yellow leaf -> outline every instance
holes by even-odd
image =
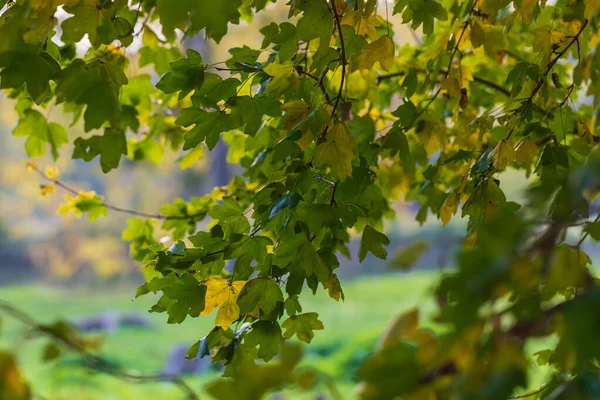
[[[385,35],[367,45],[362,52],[356,59],[356,69],[372,69],[374,64],[378,61],[382,69],[387,70],[392,69],[395,50],[393,41],[389,36]]]
[[[537,154],[538,150],[537,145],[531,140],[526,138],[522,140],[517,144],[515,154],[515,160],[520,166],[524,166],[530,163]]]
[[[450,220],[452,216],[456,213],[458,206],[458,197],[455,192],[452,192],[446,199],[443,204],[440,210],[440,217],[444,226],[446,226]]]
[[[333,3],[336,11],[338,15],[343,15],[345,10],[346,10],[347,4],[345,0],[333,0]]]
[[[215,321],[215,325],[227,329],[239,318],[240,312],[237,302],[238,295],[246,281],[236,281],[232,282],[221,278],[210,278],[203,283],[207,288],[205,299],[205,308],[200,315],[207,315],[212,313],[217,306],[219,308],[216,315]]]
[[[538,0],[522,0],[521,5],[519,11],[525,24],[531,24],[532,21],[533,23],[533,12],[535,8],[535,7],[538,3]]]
[[[27,167],[28,171],[32,172],[36,170],[38,166],[37,162],[32,160],[28,161],[27,162]]]
[[[307,116],[311,109],[311,107],[302,100],[293,100],[282,105],[281,109],[285,112],[284,129],[289,130],[295,126]]]
[[[380,345],[380,349],[385,349],[399,342],[404,339],[414,339],[418,337],[419,313],[419,309],[413,309],[398,316],[383,335]]]
[[[477,352],[477,348],[476,344],[478,340],[480,340],[483,324],[477,324],[465,330],[463,334],[454,346],[451,352],[451,356],[459,370],[459,371],[463,371],[469,368],[473,363],[476,358]]]
[[[57,180],[59,177],[59,172],[58,168],[49,166],[47,168],[46,166],[45,174],[47,178],[53,180]]]
[[[331,168],[333,174],[340,180],[344,180],[352,175],[352,162],[357,152],[357,145],[355,139],[346,124],[340,122],[336,124],[327,132],[326,141],[317,146],[314,153],[314,165],[317,167],[327,167]]]
[[[337,301],[341,300],[344,301],[345,297],[339,280],[336,274],[331,274],[328,279],[324,284],[324,288],[328,290],[328,293],[331,298]]]
[[[277,90],[283,91],[291,87],[297,87],[299,84],[299,77],[294,65],[291,61],[287,61],[282,64],[277,63],[273,63],[264,68],[264,72],[273,77],[267,86],[267,93]]]
[[[376,31],[376,27],[380,24],[375,14],[367,16],[363,13],[359,14],[359,13],[355,11],[351,11],[345,15],[342,19],[342,24],[349,25],[354,27],[358,35],[364,36],[365,35],[374,40],[377,36]]]
[[[40,185],[40,189],[42,197],[43,196],[45,196],[54,192],[54,185],[50,184],[43,184],[45,185]]]
[[[80,218],[82,214],[81,210],[76,207],[77,203],[80,199],[67,195],[64,196],[65,202],[66,203],[62,203],[59,207],[57,211],[57,214],[68,214],[72,211],[73,211],[76,217]]]
[[[584,17],[589,20],[598,9],[600,9],[600,0],[584,0],[585,7],[584,12]]]
[[[482,46],[485,42],[485,33],[480,23],[476,21],[471,28],[470,35],[470,39],[473,46],[475,48]]]
[[[532,49],[541,55],[538,65],[545,69],[549,61],[550,56],[555,48],[563,41],[564,37],[563,33],[553,30],[548,26],[541,26],[532,30],[534,37]]]
[[[0,355],[0,395],[2,399],[20,400],[31,399],[31,392],[17,365],[13,355],[9,353],[3,352]]]
[[[307,149],[308,146],[312,144],[314,140],[314,136],[310,130],[306,130],[303,134],[301,139],[297,141],[297,143],[303,151]]]
[[[463,246],[462,247],[464,251],[468,251],[474,249],[476,245],[477,241],[477,232],[473,234],[465,237],[463,242]]]
[[[201,146],[197,146],[186,154],[178,159],[179,164],[181,169],[184,170],[189,168],[193,166],[196,162],[204,157],[204,148]]]
[[[440,82],[440,86],[441,90],[445,90],[452,96],[456,98],[460,98],[461,96],[461,91],[460,82],[455,78],[445,78]]]
[[[506,140],[502,140],[492,151],[490,155],[494,161],[494,166],[498,169],[503,169],[507,166],[511,164],[515,159],[515,151],[512,145]]]
[[[88,199],[92,199],[96,197],[96,192],[92,190],[90,191],[79,191],[77,200]]]

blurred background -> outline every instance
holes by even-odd
[[[183,375],[197,388],[220,373],[205,360],[190,362],[184,360],[185,350],[208,333],[213,323],[212,317],[189,318],[181,325],[167,325],[165,315],[147,312],[155,300],[149,295],[133,301],[136,289],[143,281],[141,266],[130,258],[127,243],[121,240],[121,233],[126,226],[126,217],[113,212],[94,222],[56,213],[65,193],[59,189],[43,197],[40,192],[41,177],[27,169],[23,139],[10,136],[18,118],[13,103],[0,96],[0,299],[11,303],[43,322],[66,319],[101,341],[101,355],[127,370],[147,374],[160,372]],[[435,307],[427,302],[437,276],[453,264],[453,253],[464,237],[464,222],[457,217],[445,228],[433,217],[421,228],[415,220],[416,208],[411,204],[396,202],[396,219],[387,223],[386,232],[390,238],[390,259],[399,248],[401,258],[408,255],[401,249],[427,249],[409,273],[399,272],[387,263],[370,256],[360,265],[357,259],[358,240],[352,244],[353,257],[342,261],[339,272],[346,298],[344,303],[337,303],[323,294],[305,294],[302,303],[306,311],[318,311],[326,329],[317,333],[313,343],[305,348],[304,364],[318,369],[333,378],[342,396],[349,398],[356,389],[355,374],[361,362],[376,345],[378,339],[396,315],[417,305],[431,311]],[[94,190],[111,203],[141,211],[156,212],[160,206],[176,197],[202,196],[214,186],[225,184],[238,170],[222,141],[212,153],[207,152],[190,168],[182,169],[177,151],[153,149],[147,161],[137,163],[124,159],[120,168],[104,176],[96,160],[89,163],[70,159],[69,146],[64,146],[57,164],[62,181],[79,190]],[[136,385],[94,372],[82,366],[76,354],[48,363],[42,362],[44,342],[28,340],[27,327],[2,316],[0,342],[18,355],[20,364],[36,391],[48,399],[180,399],[182,394],[168,384]],[[285,7],[272,6],[249,23],[234,27],[218,46],[199,37],[186,41],[185,46],[198,50],[207,64],[228,59],[228,48],[244,46],[260,47],[259,27],[286,19]],[[509,170],[501,180],[509,198],[518,199],[526,182],[524,177]],[[279,394],[280,398],[299,399],[330,398],[329,392],[324,388],[318,391]],[[395,22],[397,43],[415,42],[418,35]],[[68,126],[70,122],[60,108],[46,109],[48,118]],[[69,131],[71,138],[80,136],[82,128],[75,124]],[[49,158],[37,161],[41,169],[53,164]],[[137,49],[135,44],[128,50],[135,66]]]

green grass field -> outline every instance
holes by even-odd
[[[406,275],[389,275],[373,278],[362,278],[344,285],[346,301],[338,303],[321,292],[314,296],[309,293],[302,300],[304,311],[317,311],[325,326],[325,331],[319,331],[310,346],[306,347],[304,363],[328,374],[335,379],[341,392],[349,397],[354,389],[353,375],[362,358],[366,356],[391,320],[399,313],[415,306],[431,310],[433,306],[427,298],[436,275],[429,273],[413,273]],[[124,369],[145,374],[157,372],[163,365],[172,346],[176,344],[190,345],[204,336],[213,326],[213,317],[209,316],[186,320],[182,325],[167,325],[165,314],[146,314],[154,299],[150,295],[133,300],[135,285],[92,289],[60,289],[43,286],[17,286],[0,289],[0,299],[10,302],[44,322],[87,315],[107,311],[133,311],[143,313],[155,324],[151,329],[123,328],[103,337],[102,356],[121,365]],[[122,381],[81,368],[73,368],[67,361],[44,363],[40,360],[45,341],[39,339],[32,341],[26,339],[26,327],[2,315],[1,341],[4,347],[14,351],[18,356],[21,367],[37,393],[50,400],[75,400],[181,399],[183,395],[167,383],[136,384]],[[187,377],[186,381],[201,393],[201,387],[204,382],[216,378],[215,374],[198,377]],[[314,393],[284,393],[284,399],[314,399]]]

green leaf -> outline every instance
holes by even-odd
[[[284,336],[287,340],[296,334],[299,340],[310,343],[314,336],[314,330],[323,330],[324,328],[323,323],[318,318],[318,314],[313,312],[296,315],[290,317],[282,323],[282,328],[286,329]]]
[[[294,209],[302,199],[302,196],[296,192],[291,192],[284,195],[275,201],[271,210],[269,217],[269,219],[272,219],[284,209],[286,208],[290,210]]]
[[[208,212],[208,215],[214,219],[219,220],[219,224],[223,227],[223,231],[227,234],[234,233],[248,233],[250,229],[250,224],[244,214],[244,210],[236,200],[232,197],[223,197],[223,204],[215,207]]]
[[[388,254],[386,250],[383,246],[386,246],[390,244],[388,237],[384,234],[376,230],[369,225],[366,225],[364,229],[359,248],[359,261],[362,262],[366,257],[369,251],[378,258],[382,259],[386,259]]]
[[[301,2],[299,7],[303,12],[302,18],[298,21],[297,28],[297,35],[300,40],[308,41],[319,38],[319,49],[322,51],[329,47],[329,43],[333,32],[333,15],[326,0],[306,0]]]
[[[257,321],[252,326],[250,332],[246,335],[244,340],[246,344],[254,347],[259,345],[258,356],[267,362],[269,361],[279,354],[280,348],[284,341],[281,328],[278,322],[274,321]]]
[[[219,108],[218,103],[222,100],[227,100],[236,96],[238,86],[242,83],[238,79],[232,78],[224,80],[218,75],[210,73],[205,73],[203,85],[197,89],[192,97],[192,101],[195,105],[199,105],[208,108]]]
[[[184,134],[184,144],[183,149],[188,150],[196,147],[205,140],[207,146],[210,150],[214,149],[220,138],[220,134],[233,128],[233,120],[230,114],[218,111],[208,112],[194,108],[187,108],[182,110],[179,116],[175,122],[178,125],[186,127],[196,125]]]
[[[326,283],[331,273],[330,269],[329,269],[315,249],[312,243],[306,240],[305,243],[298,249],[295,264],[304,270],[307,277],[315,276],[320,283]]]
[[[327,132],[326,141],[317,146],[314,153],[314,164],[317,168],[326,166],[331,168],[334,175],[340,180],[344,180],[352,175],[352,162],[355,158],[358,151],[356,142],[350,130],[346,124],[338,123]]]
[[[174,301],[167,310],[169,316],[168,323],[182,323],[189,314],[192,317],[198,317],[204,309],[205,305],[206,286],[200,284],[195,278],[188,274],[183,274],[179,280],[172,284],[162,289],[164,294]]]
[[[203,84],[205,75],[204,70],[205,68],[202,62],[202,58],[200,54],[194,50],[188,48],[187,53],[187,57],[174,62],[170,63],[170,70],[163,75],[156,85],[156,88],[168,94],[180,92],[179,97],[181,99],[187,96],[191,91],[200,89]]]
[[[193,8],[193,12],[191,16],[191,23],[187,34],[191,36],[199,32],[204,29],[207,37],[212,38],[215,42],[219,43],[227,31],[229,23],[235,24],[239,24],[240,14],[238,9],[242,4],[242,0],[214,1],[212,0],[197,0]]]
[[[278,301],[279,302],[284,302],[283,294],[276,282],[269,278],[259,277],[251,280],[246,283],[240,292],[237,303],[240,308],[240,312],[245,314],[253,312],[258,304],[265,314],[270,314],[274,309]]]
[[[415,122],[417,115],[417,110],[415,106],[411,101],[407,100],[395,110],[392,114],[399,119],[403,127],[410,127]]]
[[[123,61],[119,56],[116,59],[106,59],[98,60],[87,63],[80,59],[76,59],[60,73],[55,91],[58,103],[66,102],[84,105],[88,105],[84,114],[86,131],[103,127],[104,123],[108,121],[114,126],[120,126],[121,106],[119,100],[119,89],[129,81],[123,71]]]
[[[43,115],[37,111],[29,109],[24,112],[23,116],[13,131],[13,135],[21,137],[27,137],[26,148],[29,156],[34,157],[42,157],[46,151],[46,144],[50,144],[51,152],[55,161],[58,157],[58,149],[64,144],[68,143],[67,132],[61,125],[54,123],[47,123]]]
[[[108,44],[118,39],[126,46],[132,42],[133,36],[133,26],[128,20],[119,16],[119,11],[127,4],[121,1],[109,2],[100,5],[94,1],[78,1],[76,5],[67,5],[63,7],[65,11],[73,15],[62,22],[61,27],[63,31],[61,40],[65,42],[80,42],[87,33],[89,39],[93,46],[97,47],[101,44]]]
[[[100,154],[100,164],[104,173],[108,173],[109,171],[118,167],[120,162],[121,156],[127,154],[127,144],[125,134],[121,129],[108,129],[107,127],[103,136],[93,136],[87,139],[79,138],[75,140],[74,144],[73,159],[82,159],[88,162]]]
[[[404,270],[410,269],[429,248],[429,243],[425,241],[415,241],[415,242],[397,251],[390,263],[391,267],[398,268]]]
[[[276,117],[281,116],[281,104],[277,99],[269,97],[259,96],[249,97],[251,96],[239,96],[234,98],[230,105],[232,109],[231,117],[235,120],[234,124],[241,127],[244,133],[254,137],[263,123],[263,116]]]
[[[10,52],[0,53],[0,88],[5,89],[12,88],[17,89],[21,87],[25,84],[28,93],[36,104],[40,104],[51,95],[50,84],[50,80],[55,78],[60,72],[60,66],[55,59],[45,52],[38,52],[35,46],[23,46],[23,48],[11,50]]]

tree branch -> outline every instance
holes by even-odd
[[[335,23],[337,27],[339,38],[340,36],[341,55],[342,75],[339,90],[331,116],[334,117],[336,112],[338,108],[339,102],[341,98],[345,80],[347,60],[346,57],[344,38],[343,36],[341,24],[340,17],[337,12],[335,4],[331,3],[331,9],[334,15]]]
[[[128,214],[149,219],[166,220],[189,220],[205,215],[203,214],[199,214],[180,216],[168,216],[161,214],[148,213],[126,208],[108,203],[103,200],[101,196],[95,196],[100,200],[102,205],[108,209],[121,213]],[[50,182],[73,195],[78,196],[80,192],[72,187],[57,179],[53,179],[49,177],[34,164],[31,161],[27,166],[30,168],[44,179]]]
[[[488,87],[510,98],[510,92],[503,87],[493,82],[483,78],[473,75],[473,81]],[[379,75],[377,78],[377,85],[382,81],[389,79],[406,75],[404,71],[383,75]],[[448,69],[440,69],[439,73],[444,75],[448,74]],[[417,69],[416,72],[423,72],[425,71]]]
[[[123,380],[142,383],[157,382],[170,382],[177,386],[186,396],[187,400],[199,400],[198,396],[179,376],[158,374],[146,375],[136,375],[122,370],[121,368],[99,356],[90,353],[82,346],[80,342],[66,335],[59,334],[49,326],[40,324],[29,315],[6,301],[0,299],[0,310],[32,328],[37,332],[52,339],[52,340],[81,355],[84,359],[89,367],[97,371],[106,373]]]

